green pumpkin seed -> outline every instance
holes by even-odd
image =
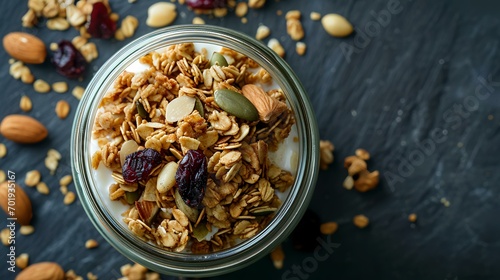
[[[135,201],[138,200],[141,194],[139,190],[139,189],[133,192],[125,192],[125,199],[127,203],[131,205],[134,204]]]
[[[136,104],[137,110],[140,117],[144,119],[148,118],[149,116],[148,112],[145,109],[142,103],[138,100],[137,99]]]
[[[246,97],[239,93],[228,89],[220,89],[215,91],[214,96],[216,104],[221,108],[227,112],[239,118],[249,121],[255,121],[259,119],[259,115],[257,110],[255,107]]]
[[[176,188],[174,196],[176,205],[178,209],[182,211],[188,218],[192,223],[196,223],[199,213],[198,209],[190,207],[185,203],[180,194],[178,190]]]
[[[201,117],[204,117],[204,109],[203,105],[201,101],[197,96],[196,98],[195,105],[194,109],[197,110]]]
[[[227,61],[223,55],[217,52],[214,52],[211,57],[210,61],[210,65],[212,66],[214,65],[218,65],[222,67],[226,67],[228,66],[228,62]]]
[[[193,229],[193,236],[200,242],[204,240],[206,236],[209,232],[206,226],[206,223],[202,223],[204,222],[200,223]]]

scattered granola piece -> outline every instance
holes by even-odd
[[[87,42],[89,43],[84,44],[79,50],[87,62],[91,62],[92,61],[98,57],[98,53],[96,45],[92,42]]]
[[[266,26],[262,24],[257,28],[256,36],[254,37],[258,40],[262,40],[266,38],[270,35],[271,31],[270,31],[269,27]]]
[[[271,38],[268,43],[267,46],[273,50],[275,52],[281,57],[283,58],[285,55],[285,51],[283,47],[280,43],[276,38]]]
[[[351,190],[354,186],[354,180],[352,176],[347,176],[344,181],[343,183],[343,187],[348,190]]]
[[[3,183],[6,179],[6,173],[2,170],[0,168],[0,183]]]
[[[4,228],[0,233],[0,238],[2,242],[3,245],[8,246],[10,245],[10,240],[11,238],[10,233],[10,229],[8,228]]]
[[[87,279],[90,280],[98,280],[98,277],[94,274],[92,272],[88,272],[87,275]],[[146,278],[146,279],[150,280],[147,278]]]
[[[325,235],[330,235],[336,232],[338,228],[338,224],[335,222],[328,222],[321,224],[320,229],[321,233]]]
[[[350,156],[345,158],[344,162],[344,166],[348,171],[349,176],[345,179],[344,183],[344,187],[349,190],[351,183],[351,179],[348,177],[351,177],[353,182],[353,186],[357,191],[362,192],[366,192],[375,188],[376,188],[379,182],[379,178],[380,176],[379,171],[374,171],[372,172],[368,171],[367,166],[366,160],[370,158],[370,154],[366,150],[362,149],[357,149],[354,156]]]
[[[33,226],[29,225],[22,225],[19,230],[20,234],[24,235],[28,235],[32,234],[35,230]]]
[[[276,269],[282,269],[285,256],[281,245],[278,245],[272,252],[271,250],[270,256]]]
[[[71,191],[70,191],[66,193],[64,197],[63,203],[66,205],[70,205],[71,204],[75,201],[76,197],[75,193]]]
[[[146,22],[148,26],[156,28],[166,26],[170,24],[176,19],[177,15],[176,8],[175,4],[166,2],[159,2],[151,5],[148,9],[148,16]]]
[[[68,187],[65,185],[61,185],[60,188],[60,192],[64,195],[66,195],[68,192]]]
[[[353,222],[356,227],[360,228],[364,228],[368,226],[369,224],[369,220],[365,215],[359,214],[361,215],[357,215],[353,218]]]
[[[328,14],[323,16],[321,20],[322,25],[325,31],[332,36],[337,37],[345,37],[351,34],[354,30],[352,25],[347,19],[340,15],[336,14]]]
[[[440,201],[445,207],[449,207],[451,205],[450,201],[446,200],[448,199],[444,197],[443,198],[442,197]]]
[[[134,34],[139,24],[139,22],[137,18],[129,15],[125,17],[122,21],[121,26],[117,31],[115,34],[115,38],[121,40],[132,37]],[[120,38],[121,35],[124,38]]]
[[[301,56],[305,54],[307,46],[306,45],[304,42],[297,42],[296,45],[296,50],[297,54],[299,54]]]
[[[91,249],[95,248],[99,246],[99,244],[96,240],[92,239],[90,239],[85,242],[85,248],[87,249]]]
[[[331,163],[333,163],[334,159],[333,153],[334,149],[334,147],[333,143],[328,140],[320,140],[320,167],[322,170],[326,170]]]
[[[31,187],[33,187],[37,185],[40,181],[41,177],[41,173],[37,170],[31,170],[26,173],[25,180],[24,182],[26,186]]]
[[[242,17],[241,20],[242,23],[245,24],[249,21],[248,20],[246,17]]]
[[[62,31],[66,30],[70,27],[70,23],[64,18],[61,18],[57,17],[59,18],[54,18],[47,20],[46,27],[52,30],[57,30]]]
[[[415,223],[417,220],[417,214],[413,213],[412,213],[408,216],[408,220],[412,223]]]
[[[24,95],[23,95],[20,100],[20,104],[19,105],[21,110],[25,112],[29,112],[32,108],[32,102],[30,98],[28,96]]]
[[[20,268],[21,269],[23,269],[27,267],[29,262],[29,255],[27,253],[23,253],[18,256],[17,257],[15,263],[16,261],[16,266]]]
[[[65,119],[68,115],[70,111],[70,106],[68,102],[64,100],[59,100],[56,104],[55,111],[56,115],[61,119]]]
[[[194,17],[192,21],[193,24],[201,24],[201,25],[205,24],[205,21],[200,17]]]
[[[7,153],[7,149],[4,143],[0,143],[0,158],[4,158],[5,157]]]
[[[240,2],[236,5],[235,14],[239,17],[243,17],[247,14],[248,10],[248,6],[246,2]]]
[[[369,152],[364,149],[363,149],[360,148],[355,150],[355,155],[361,159],[366,161],[370,159],[370,155]]]
[[[72,91],[72,95],[79,100],[82,98],[85,90],[83,87],[79,86],[75,86],[75,87]]]
[[[51,175],[54,175],[56,170],[58,166],[59,160],[61,159],[61,155],[57,150],[53,149],[49,149],[48,153],[47,151],[47,156],[45,159],[45,165],[49,170]]]
[[[304,36],[304,31],[302,25],[300,21],[300,12],[298,12],[298,14],[291,11],[286,14],[286,23],[287,31],[288,35],[293,39],[291,40],[297,41],[301,40]]]
[[[39,193],[46,195],[50,193],[50,191],[47,185],[43,182],[38,182],[40,183],[36,184],[36,188]]]
[[[248,0],[248,7],[249,7],[253,9],[257,9],[261,8],[265,5],[266,1],[267,0]]]
[[[35,91],[41,93],[45,93],[49,92],[51,88],[49,84],[43,80],[41,79],[37,79],[39,80],[34,81],[33,86]]]
[[[59,183],[62,187],[62,185],[67,186],[70,184],[71,184],[73,177],[72,179],[72,175],[69,174],[64,176],[60,179]]]
[[[281,11],[283,10],[277,10],[276,13],[277,16],[281,16],[283,12]]]
[[[59,81],[61,82],[56,82],[52,84],[52,88],[55,92],[60,93],[65,93],[68,89],[68,84],[64,81]]]
[[[317,21],[321,19],[321,14],[317,12],[314,12],[314,11],[310,13],[310,19],[314,21]]]

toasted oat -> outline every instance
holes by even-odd
[[[360,228],[364,228],[368,226],[369,224],[369,220],[365,215],[359,214],[361,215],[357,215],[353,218],[353,222],[356,227]]]
[[[408,216],[408,220],[412,223],[415,223],[417,220],[417,214],[413,213],[412,213]]]
[[[46,27],[52,30],[58,30],[60,31],[67,30],[70,26],[69,22],[66,19],[58,17],[59,18],[53,18],[48,20],[46,25],[48,26]]]
[[[296,45],[296,50],[297,54],[299,54],[301,56],[305,54],[307,46],[306,45],[304,42],[297,42]]]
[[[52,176],[55,172],[58,166],[60,160],[62,156],[61,155],[57,150],[53,149],[49,149],[48,153],[47,151],[47,156],[44,161],[45,163],[45,165],[49,170]]]
[[[355,155],[363,160],[367,161],[368,160],[370,159],[370,155],[368,151],[364,149],[363,149],[360,148],[355,150]]]
[[[240,2],[236,5],[235,14],[239,17],[243,17],[247,14],[248,10],[248,6],[246,2]]]
[[[29,255],[27,253],[23,253],[18,256],[17,257],[15,263],[16,261],[16,266],[20,268],[21,269],[23,269],[27,267],[29,262]]]
[[[301,12],[298,10],[291,10],[286,13],[285,18],[287,20],[293,19],[300,20],[301,18]]]
[[[7,152],[7,148],[5,144],[4,143],[0,143],[0,158],[4,158],[6,156]]]
[[[62,81],[58,82],[56,82],[52,84],[52,88],[55,92],[59,93],[63,93],[67,92],[68,88],[68,84],[66,82]]]
[[[32,104],[31,100],[28,96],[24,95],[23,95],[20,100],[20,104],[19,105],[21,110],[23,110],[25,112],[29,112],[32,108]]]
[[[321,224],[320,228],[320,232],[325,235],[329,235],[334,233],[336,232],[338,228],[338,224],[335,222],[327,222],[322,224]]]
[[[320,167],[321,169],[326,170],[331,163],[333,162],[334,158],[333,153],[334,149],[334,145],[328,140],[320,140]]]
[[[286,21],[287,31],[288,35],[294,40],[297,41],[301,40],[304,36],[304,32],[300,19],[298,19],[294,17],[289,17]],[[287,17],[288,17],[288,13],[287,12]]]
[[[314,12],[314,11],[310,13],[310,19],[314,21],[319,21],[321,18],[321,14],[317,12]]]
[[[72,180],[73,180],[72,175],[69,174],[64,176],[59,180],[59,184],[62,186],[69,186],[67,185],[71,184]]]
[[[281,57],[284,57],[285,55],[285,51],[283,47],[279,41],[275,38],[271,38],[268,42],[267,46],[273,50],[275,52]]]
[[[65,205],[69,205],[73,203],[75,201],[76,197],[75,193],[70,191],[69,191],[65,194],[63,202]]]
[[[24,181],[26,186],[31,187],[33,187],[37,185],[40,181],[41,177],[41,173],[37,170],[31,170],[26,173],[25,181]]]
[[[91,62],[92,61],[98,57],[98,53],[96,45],[92,42],[89,42],[80,47],[80,51],[81,53],[84,57],[87,62]]]
[[[51,89],[49,84],[43,80],[41,79],[35,80],[33,86],[35,91],[41,93],[46,93],[50,91],[50,89]]]
[[[46,195],[50,193],[50,191],[47,185],[43,182],[38,182],[40,183],[36,184],[36,188],[39,193]]]
[[[2,183],[6,181],[6,175],[5,171],[4,171],[0,169],[0,183]]]
[[[22,61],[16,61],[12,63],[11,62],[9,69],[9,73],[12,77],[16,79],[20,79],[24,68],[25,67]]]
[[[95,248],[99,246],[99,244],[96,240],[92,239],[88,239],[85,243],[85,248],[87,249],[91,249]]]
[[[59,48],[57,43],[53,42],[51,44],[50,42],[49,48],[51,51],[55,51],[59,49],[57,48]]]
[[[282,269],[285,256],[281,245],[278,245],[272,252],[271,250],[270,256],[276,269]]]
[[[56,105],[55,110],[56,115],[61,119],[65,119],[68,115],[70,111],[70,106],[68,102],[64,100],[59,100]]]
[[[20,234],[24,235],[28,235],[32,234],[35,230],[33,226],[29,225],[22,225],[19,230]]]
[[[4,246],[9,246],[11,244],[11,240],[10,229],[8,228],[4,228],[0,233],[0,238]]]
[[[60,192],[64,195],[66,195],[68,192],[68,187],[65,185],[61,185],[59,191],[60,189]]]
[[[194,17],[192,21],[192,24],[201,24],[201,25],[205,24],[205,21],[200,17]]]
[[[34,10],[32,9],[30,9],[23,15],[22,20],[22,26],[30,28],[36,26],[38,22],[38,18]]]
[[[257,28],[257,31],[255,37],[258,40],[262,40],[269,36],[271,31],[270,31],[269,27],[266,26],[262,24]]]
[[[81,99],[84,93],[85,89],[83,87],[79,86],[75,86],[75,87],[72,91],[72,95],[79,100]]]
[[[35,79],[34,75],[31,72],[29,68],[25,66],[21,70],[21,81],[26,84],[30,84],[34,83]]]
[[[139,22],[137,18],[133,16],[127,15],[122,21],[121,26],[117,32],[119,33],[118,37],[123,36],[122,40],[133,36],[139,24]]]

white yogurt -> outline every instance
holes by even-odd
[[[119,224],[126,228],[128,227],[123,220],[122,213],[129,209],[130,205],[125,205],[119,201],[111,201],[109,198],[109,186],[115,183],[112,177],[112,172],[101,163],[97,170],[92,170],[99,193],[100,199],[105,205],[104,205]],[[299,143],[293,139],[298,139],[297,125],[293,125],[289,136],[279,146],[277,152],[270,152],[268,156],[271,161],[282,169],[291,172],[295,177],[298,163],[298,157]],[[221,47],[203,43],[195,43],[195,48],[197,52],[201,52],[202,48],[206,49],[209,56],[214,52],[219,51]],[[126,68],[126,71],[137,73],[148,69],[150,65],[141,64],[138,60]],[[90,157],[100,149],[96,140],[92,139],[90,145]],[[270,85],[261,85],[266,91],[280,87],[274,82]],[[283,193],[277,191],[276,193],[283,202],[289,193],[289,190]],[[251,69],[254,73],[259,71],[259,67],[255,69]],[[227,57],[228,62],[231,62],[229,57]]]

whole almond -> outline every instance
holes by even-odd
[[[32,217],[32,207],[31,202],[29,198],[22,188],[18,185],[14,183],[6,181],[0,184],[0,205],[7,215],[9,217],[15,217],[21,225],[29,225]],[[10,198],[10,205],[9,202],[9,194],[13,194],[15,197],[13,201],[11,200],[14,198]]]
[[[22,115],[13,114],[5,117],[0,124],[0,133],[6,138],[15,142],[20,143],[26,144],[39,142],[46,138],[48,132],[44,125],[35,119],[31,117]]]
[[[18,280],[30,280],[34,279],[43,280],[61,280],[65,279],[65,275],[64,271],[61,266],[56,263],[52,262],[41,262],[30,265],[20,272],[15,279]]]
[[[27,33],[21,32],[12,32],[3,37],[3,45],[6,52],[14,58],[23,62],[33,64],[40,64],[44,62],[46,57],[46,49],[45,45],[42,40],[35,36]]]

